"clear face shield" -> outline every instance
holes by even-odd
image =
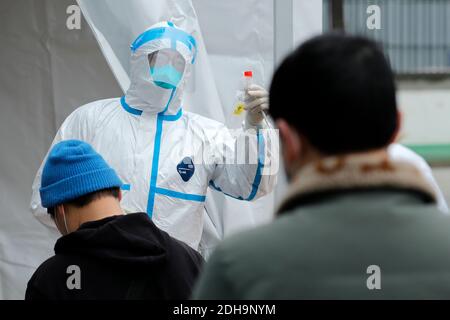
[[[179,84],[185,71],[186,63],[185,59],[180,53],[175,50],[171,49],[162,49],[148,55],[148,60],[150,69],[150,73],[151,77],[156,85],[163,88],[168,89],[172,89],[176,88]]]

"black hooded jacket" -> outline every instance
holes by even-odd
[[[72,300],[107,299],[113,300],[122,299],[187,299],[190,295],[201,266],[203,259],[197,252],[182,242],[171,237],[166,233],[157,228],[144,212],[126,215],[110,217],[102,220],[85,223],[76,231],[60,238],[55,244],[55,255],[40,266],[29,281],[26,293],[26,300],[39,299],[48,299],[55,300],[68,299]]]

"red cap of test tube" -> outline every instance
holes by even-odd
[[[244,77],[249,77],[249,78],[253,77],[253,72],[251,71],[245,71],[244,73]]]

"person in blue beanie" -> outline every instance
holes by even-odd
[[[56,144],[50,152],[42,172],[40,194],[43,206],[51,216],[62,236],[55,244],[55,255],[43,263],[34,274],[28,283],[25,300],[32,300],[151,299],[185,299],[189,297],[203,261],[202,256],[182,242],[170,237],[167,233],[158,229],[145,212],[125,215],[120,205],[122,182],[116,173],[89,144],[76,140],[67,140]]]

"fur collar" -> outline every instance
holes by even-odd
[[[387,152],[383,151],[330,157],[308,165],[301,169],[293,181],[288,191],[287,196],[282,202],[277,212],[279,213],[286,210],[294,200],[304,196],[328,192],[348,190],[385,188],[396,189],[403,189],[415,191],[421,193],[433,202],[436,202],[436,195],[432,186],[416,166],[406,162],[394,161],[388,158]]]

